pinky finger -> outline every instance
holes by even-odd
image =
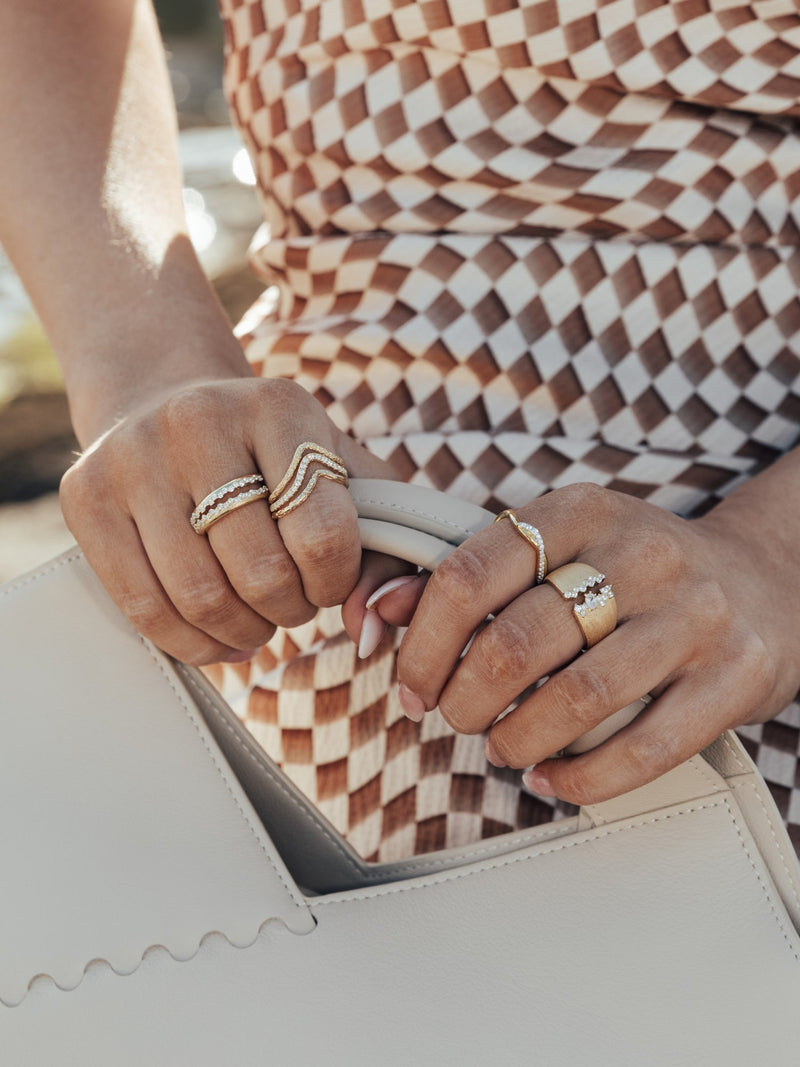
[[[186,621],[172,604],[151,565],[140,539],[138,531],[132,520],[122,520],[110,531],[111,524],[106,523],[102,540],[83,540],[81,546],[88,562],[119,608],[136,630],[168,654],[185,663],[199,665],[244,658],[241,652],[218,641]],[[114,545],[113,557],[108,552],[108,544]]]
[[[674,683],[657,699],[651,702],[635,721],[596,749],[578,756],[546,759],[524,774],[524,783],[533,792],[543,796],[553,796],[577,806],[599,803],[645,785],[690,759],[716,739],[731,721],[732,700],[720,699],[719,690],[712,686],[716,698],[710,704],[707,679],[701,689],[695,680],[683,679]]]

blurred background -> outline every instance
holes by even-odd
[[[247,266],[247,246],[260,221],[251,166],[236,132],[231,128],[222,91],[222,36],[215,0],[156,0],[155,5],[167,50],[173,89],[179,114],[181,155],[184,171],[184,196],[192,239],[232,321],[236,321],[262,288]],[[72,543],[61,518],[57,497],[58,482],[75,457],[77,446],[72,434],[59,369],[22,287],[0,248],[0,581],[7,580],[43,562]]]

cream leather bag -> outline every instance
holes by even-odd
[[[171,662],[131,631],[76,550],[3,588],[0,603],[3,659],[0,764],[0,1059],[8,1067],[75,1065],[82,1067],[335,1064],[349,1067],[422,1064],[662,1065],[795,1067],[800,1053],[800,871],[766,786],[732,733],[657,783],[554,824],[398,864],[364,863],[267,758],[197,672]],[[355,482],[365,545],[399,553],[428,568],[491,515],[438,494],[382,482]]]

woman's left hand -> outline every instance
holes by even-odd
[[[536,553],[506,518],[479,532],[452,553],[429,579],[395,580],[372,606],[387,623],[409,626],[397,659],[401,699],[409,716],[418,720],[436,705],[455,731],[472,734],[489,730],[486,751],[491,762],[516,768],[534,767],[524,779],[533,791],[579,804],[598,802],[645,784],[700,751],[725,729],[776,715],[800,689],[800,614],[796,608],[797,576],[787,578],[779,551],[769,560],[756,536],[756,517],[728,501],[701,519],[688,521],[628,495],[584,484],[557,489],[515,512],[519,519],[537,527],[544,539],[550,572],[578,559],[603,573],[612,586],[618,613],[617,627],[580,655],[585,640],[568,601],[548,583],[535,585]],[[593,751],[575,757],[551,758],[618,710],[649,692],[654,699],[636,720]],[[372,589],[368,565],[345,610],[345,619],[358,617]],[[541,679],[547,679],[504,716],[506,708]]]

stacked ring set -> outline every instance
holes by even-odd
[[[271,517],[277,520],[291,513],[308,499],[321,478],[348,486],[348,472],[341,458],[325,448],[312,442],[305,442],[297,448],[286,472],[271,493],[262,474],[254,473],[237,478],[223,484],[203,498],[191,514],[190,523],[197,534],[206,534],[211,526],[226,515],[243,506],[267,496]]]
[[[262,474],[253,473],[228,481],[204,497],[191,514],[190,522],[197,534],[205,534],[213,524],[240,507],[266,497],[271,517],[277,521],[300,507],[312,494],[321,478],[348,487],[348,472],[341,457],[313,442],[305,442],[297,448],[286,472],[271,492]],[[591,647],[614,630],[617,622],[617,608],[611,584],[605,583],[605,576],[590,565],[579,561],[571,562],[548,574],[548,561],[542,536],[536,527],[519,519],[513,510],[507,509],[497,516],[496,523],[507,518],[518,534],[533,548],[535,555],[535,585],[547,580],[565,600],[574,600],[573,614],[584,640],[584,648]]]
[[[512,510],[506,509],[497,516],[496,522],[508,517],[517,533],[535,550],[535,585],[546,581],[554,587],[565,600],[574,600],[573,615],[584,639],[584,649],[588,649],[613,632],[617,623],[617,608],[611,583],[603,584],[606,576],[587,563],[577,561],[566,564],[549,573],[543,538],[538,529],[529,523],[520,520]]]

